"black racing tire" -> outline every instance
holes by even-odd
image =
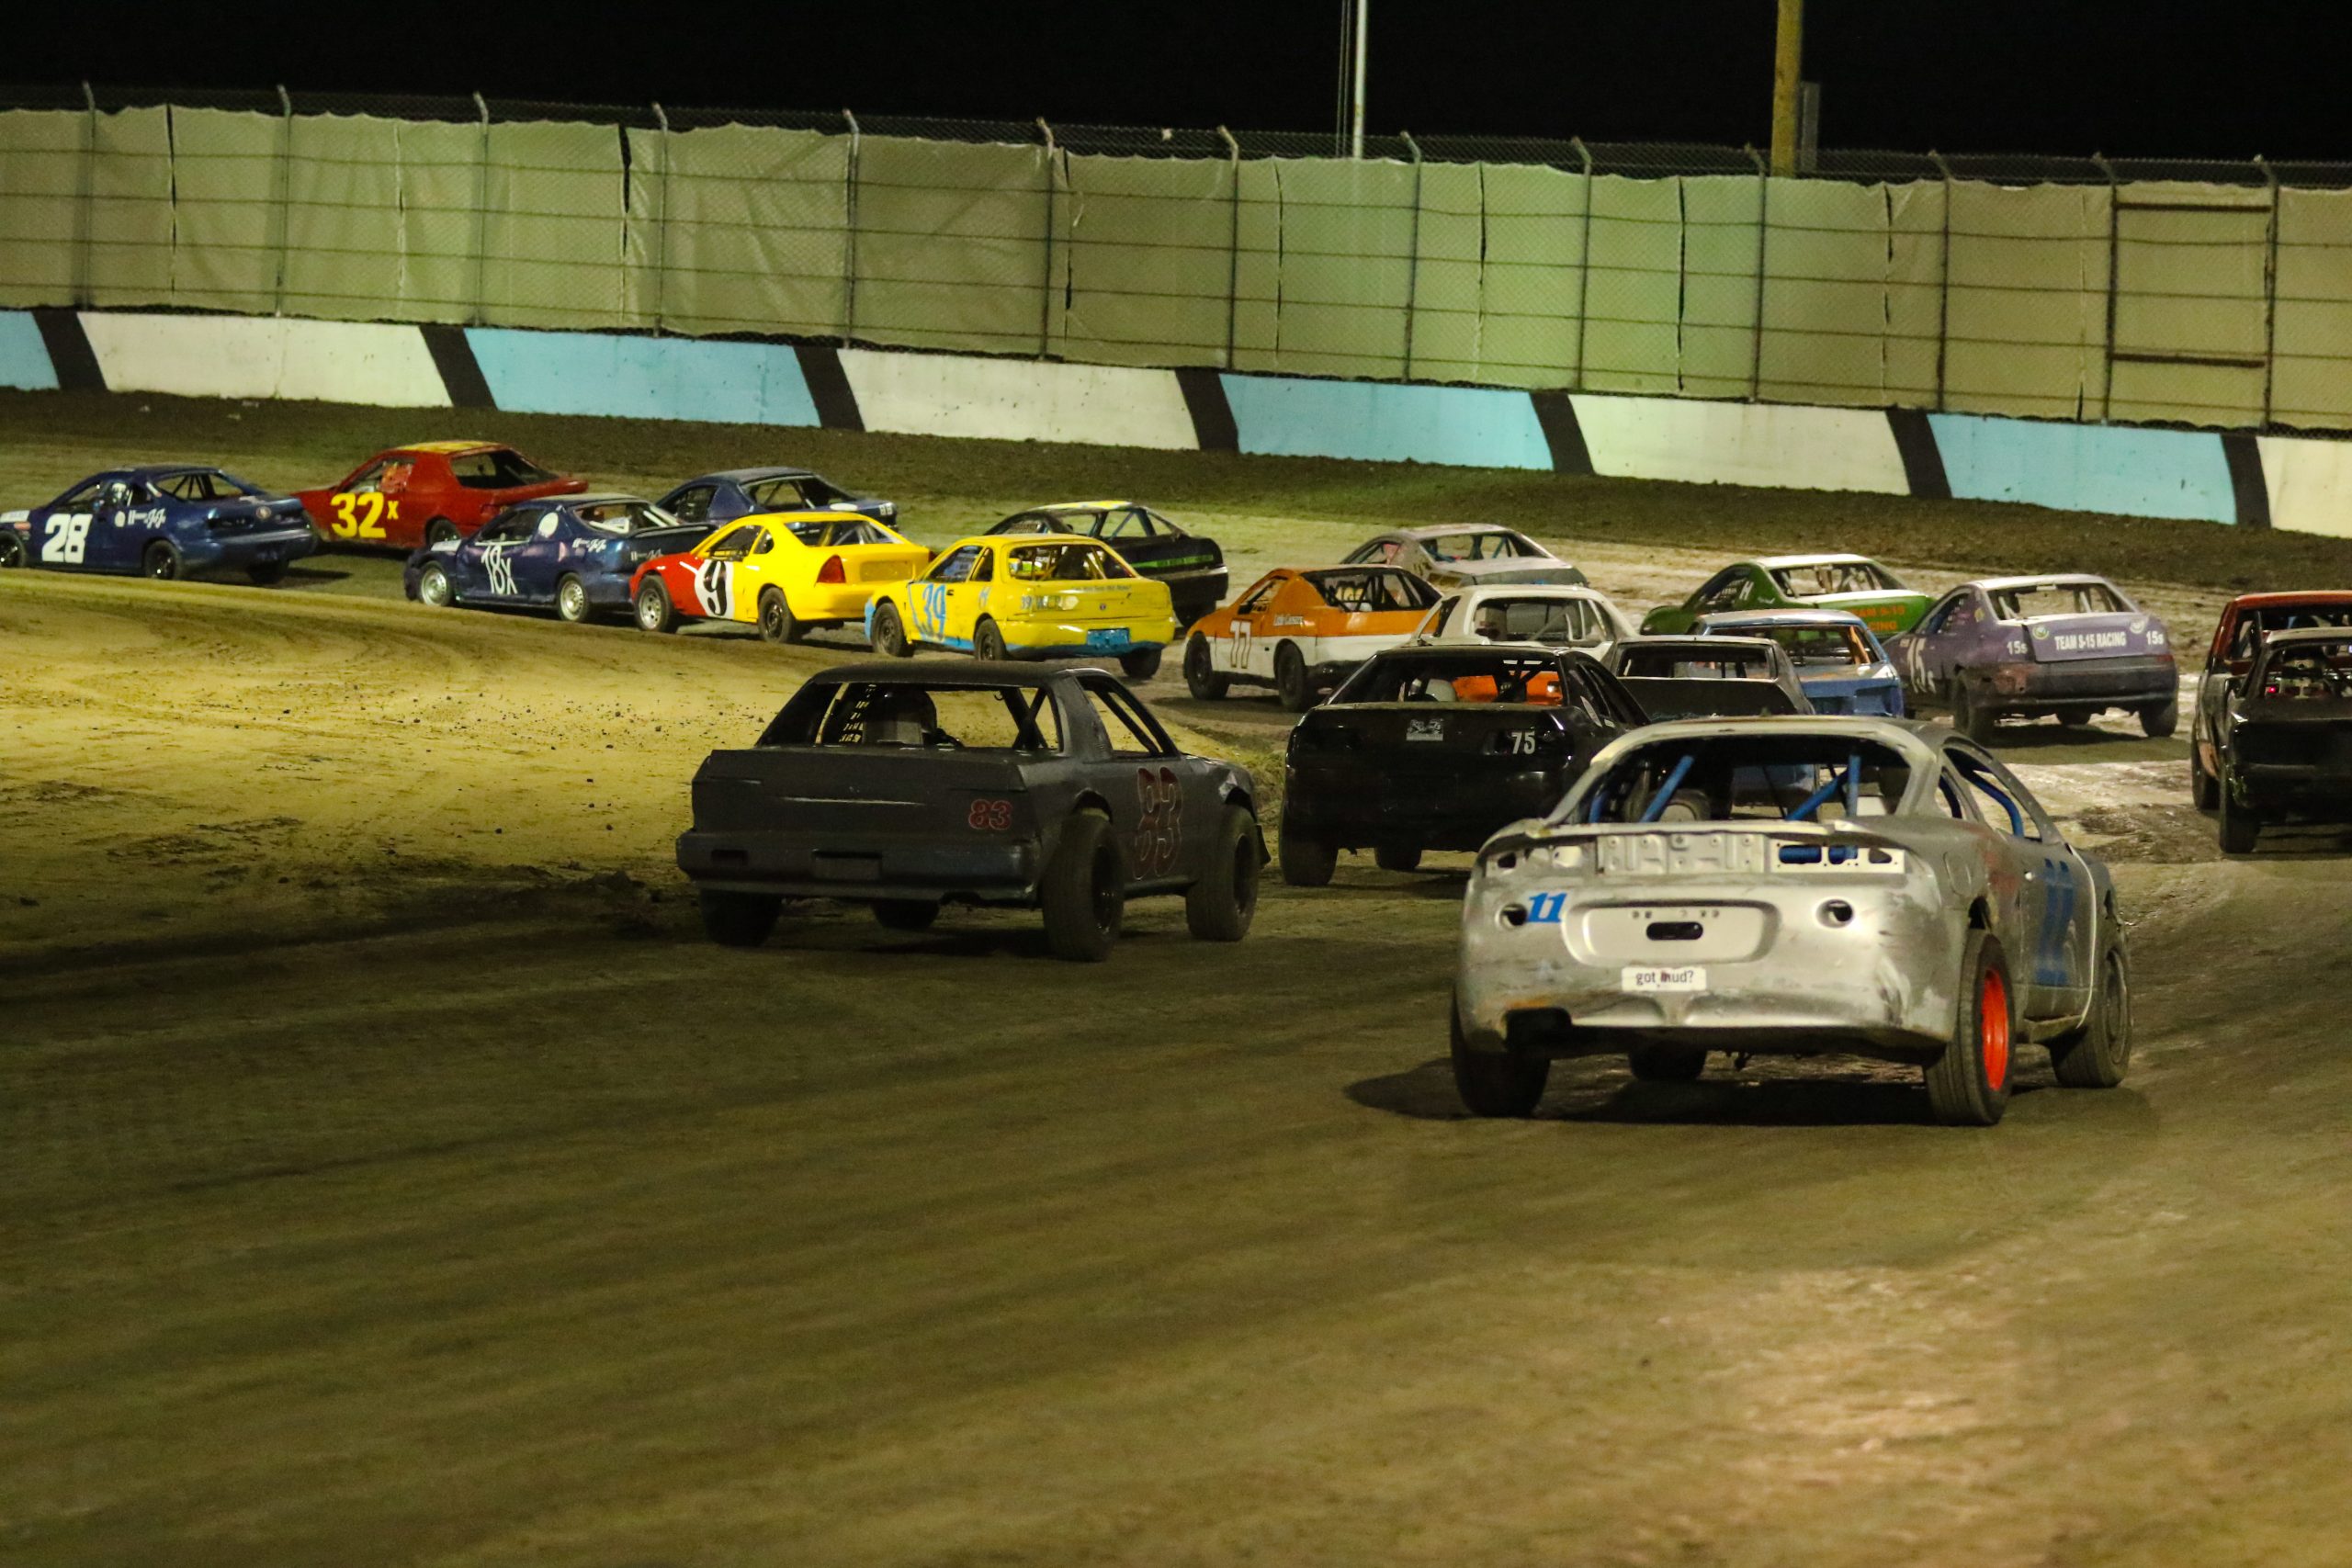
[[[2056,1079],[2069,1088],[2107,1089],[2120,1086],[2128,1068],[2132,1041],[2132,1021],[2128,957],[2120,940],[2110,940],[2102,956],[2090,1010],[2083,1025],[2052,1041],[2050,1047]]]
[[[1960,968],[1961,998],[1953,1040],[1923,1073],[1933,1120],[1946,1125],[1992,1125],[2001,1121],[2008,1098],[2018,1035],[2014,990],[2002,945],[1988,931],[1972,930],[1968,934]]]
[[[1185,891],[1186,926],[1193,939],[1230,942],[1243,940],[1252,922],[1264,852],[1255,817],[1238,806],[1226,807],[1206,853],[1204,871]]]
[[[1230,689],[1230,678],[1214,671],[1212,651],[1207,637],[1196,632],[1187,639],[1182,667],[1188,692],[1196,700],[1212,701],[1225,699]]]
[[[1317,888],[1329,885],[1337,867],[1338,848],[1331,840],[1284,826],[1278,834],[1278,852],[1281,873],[1285,885]]]
[[[7,525],[0,525],[0,570],[25,569],[31,563],[25,537]]]
[[[1465,1109],[1475,1116],[1489,1118],[1524,1118],[1531,1115],[1540,1102],[1549,1077],[1549,1057],[1509,1049],[1494,1053],[1472,1050],[1466,1045],[1460,1024],[1458,1009],[1449,1002],[1450,1060],[1457,1092]]]
[[[779,588],[770,587],[762,591],[757,603],[757,624],[761,637],[766,641],[778,644],[796,644],[805,640],[808,626],[795,616],[783,592]]]
[[[559,619],[569,624],[585,624],[594,618],[594,610],[584,583],[576,575],[568,573],[558,580],[553,606]]]
[[[972,642],[972,651],[974,659],[989,661],[1001,661],[1009,656],[1000,626],[990,618],[982,617],[975,626]]]
[[[1990,745],[1998,716],[1979,705],[1966,682],[1955,680],[1952,691],[1951,721],[1953,728],[1980,745]]]
[[[1111,955],[1124,923],[1125,863],[1109,820],[1098,814],[1087,811],[1069,819],[1042,880],[1042,902],[1048,943],[1055,956],[1073,962],[1100,962]]]
[[[454,588],[445,568],[437,562],[428,562],[420,570],[416,596],[419,603],[430,608],[450,608],[455,603]]]
[[[648,576],[639,585],[633,601],[633,615],[639,629],[656,634],[674,633],[679,624],[679,617],[674,604],[663,583],[656,577]]]
[[[1132,650],[1120,656],[1119,662],[1123,673],[1128,680],[1140,682],[1149,681],[1157,675],[1162,663],[1163,650],[1159,647]]]
[[[2218,784],[2218,842],[2226,855],[2247,855],[2255,852],[2262,828],[2259,813],[2237,800],[2230,781],[2225,776]]]
[[[885,899],[876,901],[871,907],[876,921],[887,929],[899,931],[916,932],[927,931],[934,925],[941,912],[941,905],[935,901],[917,899]]]
[[[765,942],[780,918],[783,901],[780,897],[705,889],[698,893],[699,912],[707,937],[721,945],[742,948],[756,948]]]
[[[249,581],[257,586],[271,586],[282,581],[288,568],[284,560],[265,561],[258,561],[249,564],[246,570]]]
[[[2196,809],[2201,812],[2214,812],[2220,805],[2220,791],[2217,782],[2203,768],[2200,750],[2197,741],[2192,740],[2189,762],[2189,773],[2192,798]]]
[[[1399,873],[1409,873],[1419,869],[1423,852],[1421,846],[1408,841],[1394,840],[1374,846],[1375,863],[1383,870]]]
[[[1708,1054],[1704,1049],[1669,1045],[1644,1045],[1629,1050],[1629,1066],[1635,1079],[1651,1082],[1686,1082],[1697,1079],[1705,1070]]]
[[[2140,709],[2138,716],[2144,735],[2151,739],[2168,739],[2177,733],[2178,723],[2178,702],[2177,696],[2159,704]]]
[[[427,524],[424,536],[424,544],[428,547],[458,539],[461,533],[453,522],[444,517],[435,517]]]
[[[1287,711],[1297,713],[1307,711],[1316,705],[1317,694],[1309,680],[1304,658],[1295,644],[1285,640],[1277,646],[1273,661],[1276,691],[1281,705]]]
[[[176,547],[165,540],[154,540],[145,547],[141,556],[141,569],[143,576],[155,581],[171,581],[182,576],[182,559]]]
[[[870,645],[874,652],[884,657],[896,658],[910,657],[913,650],[906,634],[903,623],[895,605],[885,602],[875,607],[869,622]]]

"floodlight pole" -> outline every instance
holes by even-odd
[[[1355,0],[1352,37],[1353,53],[1351,117],[1351,156],[1360,162],[1363,156],[1366,80],[1368,50],[1368,0]]]
[[[1784,177],[1796,174],[1803,67],[1803,29],[1804,0],[1778,0],[1778,19],[1773,88],[1770,174]]]

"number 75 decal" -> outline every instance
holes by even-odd
[[[389,502],[381,492],[372,491],[339,492],[331,496],[331,504],[335,515],[330,530],[335,537],[380,540],[387,536],[381,524],[386,518],[397,518],[397,503]]]

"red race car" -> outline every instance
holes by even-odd
[[[508,446],[481,441],[441,441],[418,444],[379,453],[335,485],[296,492],[323,540],[330,543],[413,548],[469,535],[507,507],[520,502],[585,491],[584,479],[543,469]]]

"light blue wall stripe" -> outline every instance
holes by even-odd
[[[2236,501],[2218,434],[2046,423],[1997,417],[1938,413],[1928,418],[1954,497],[2027,502],[2055,508],[2154,517],[2234,523]]]
[[[1551,455],[1528,393],[1506,389],[1334,381],[1226,374],[1222,378],[1242,452],[1493,468],[1550,469]]]
[[[32,315],[25,310],[0,310],[0,387],[30,389],[56,389],[59,384],[52,363]]]
[[[796,355],[789,345],[486,328],[469,328],[466,334],[497,405],[501,410],[814,427],[820,423]]]

